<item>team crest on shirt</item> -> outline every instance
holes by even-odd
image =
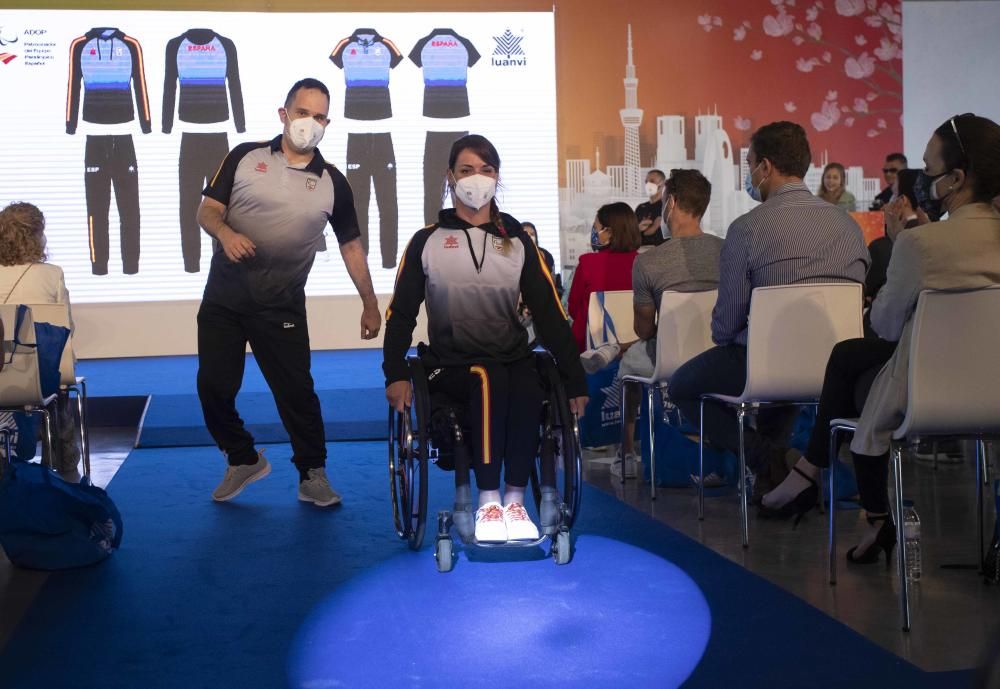
[[[459,242],[458,238],[454,235],[449,235],[445,238],[443,248],[447,249],[459,248]]]
[[[305,182],[307,190],[312,191],[316,189],[317,183],[317,178],[308,177],[310,178],[306,178]]]

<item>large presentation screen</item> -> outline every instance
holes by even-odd
[[[269,140],[282,132],[278,112],[292,83],[304,77],[316,77],[331,89],[330,124],[319,147],[325,159],[343,171],[352,187],[377,293],[391,293],[397,262],[412,234],[435,219],[444,199],[444,178],[451,142],[468,132],[484,134],[497,146],[501,159],[500,209],[537,224],[541,243],[558,256],[558,207],[553,14],[545,13],[284,13],[0,10],[0,84],[5,97],[0,113],[0,202],[31,201],[46,213],[49,261],[63,267],[73,303],[183,300],[200,298],[214,247],[195,219],[202,192],[229,149],[242,142]],[[307,287],[308,295],[355,294],[328,226],[328,250],[318,253]]]

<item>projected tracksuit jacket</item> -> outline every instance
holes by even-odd
[[[241,133],[246,131],[244,106],[236,48],[234,42],[210,29],[191,29],[167,42],[165,58],[164,96],[162,114],[162,131],[167,134],[173,131],[175,110],[179,121],[201,125],[227,122],[230,118],[230,101],[232,108],[232,119],[237,132]],[[178,163],[179,215],[184,271],[193,273],[200,271],[201,253],[201,230],[196,219],[202,189],[215,173],[230,150],[224,126],[217,132],[202,130],[182,133]]]
[[[142,133],[151,133],[151,119],[141,46],[138,41],[116,28],[102,27],[92,29],[71,43],[66,118],[66,133],[75,135],[79,121],[82,93],[82,116],[84,121],[98,125],[126,124],[138,117]],[[120,219],[120,242],[124,274],[138,273],[140,220],[138,192],[138,169],[132,137],[127,135],[87,135],[85,156],[85,181],[92,274],[103,275],[108,273],[110,192],[113,185]]]
[[[567,319],[557,296],[555,287],[536,247],[514,218],[501,213],[502,229],[491,223],[475,227],[458,217],[453,208],[440,211],[439,222],[417,232],[408,244],[399,267],[393,296],[386,315],[383,367],[387,384],[410,379],[406,359],[421,302],[425,302],[428,324],[429,350],[425,356],[434,407],[444,400],[469,410],[473,430],[472,447],[479,490],[498,489],[501,463],[506,463],[506,481],[515,486],[525,486],[538,445],[537,427],[543,398],[527,333],[517,314],[520,299],[530,310],[539,339],[554,356],[569,398],[587,395],[587,384]]]

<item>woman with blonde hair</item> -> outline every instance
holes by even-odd
[[[849,212],[856,211],[856,200],[853,194],[846,189],[846,170],[842,164],[834,162],[828,164],[824,169],[821,185],[817,192],[818,197]]]
[[[69,295],[65,283],[63,269],[47,262],[45,227],[45,218],[40,209],[31,203],[16,202],[8,205],[0,213],[0,303],[13,304],[40,304],[57,303],[69,305]],[[65,477],[76,478],[79,456],[73,412],[66,393],[60,393],[57,418],[66,422],[56,424],[59,437],[53,448],[55,457],[50,458],[51,466]]]

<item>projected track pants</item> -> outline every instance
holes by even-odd
[[[452,144],[458,139],[467,135],[469,131],[441,132],[428,131],[426,134],[423,166],[424,182],[424,220],[427,225],[438,221],[438,214],[441,209],[449,154]]]
[[[181,140],[178,166],[179,182],[179,216],[182,252],[185,271],[191,273],[199,272],[201,253],[201,229],[197,220],[197,213],[201,200],[201,192],[216,173],[229,150],[227,133],[184,133]]]
[[[379,215],[379,231],[382,268],[395,268],[398,245],[398,212],[396,162],[390,133],[349,133],[347,143],[347,180],[352,188],[363,248],[367,254],[369,247],[369,213],[370,191],[373,181]]]
[[[120,221],[120,244],[124,274],[136,274],[139,268],[140,239],[140,222],[137,163],[132,135],[87,135],[85,151],[85,185],[90,253],[93,275],[104,275],[108,274],[109,250],[109,218],[111,190],[113,185]]]

